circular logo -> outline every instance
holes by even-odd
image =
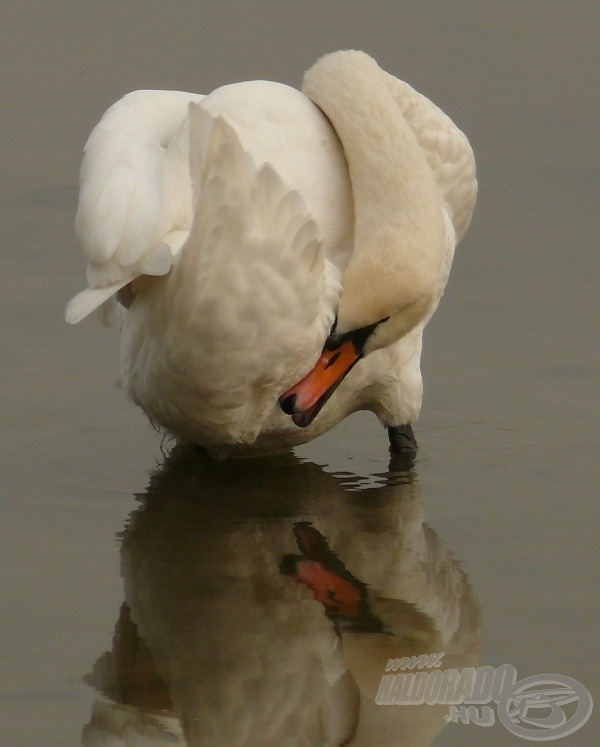
[[[574,732],[586,723],[591,714],[593,706],[591,695],[585,686],[573,678],[558,674],[542,674],[528,677],[518,681],[504,694],[498,703],[497,714],[501,723],[513,734],[532,741],[549,741],[564,737]]]

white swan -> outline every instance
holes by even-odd
[[[122,382],[130,396],[154,422],[182,439],[197,442],[213,450],[276,451],[310,440],[358,409],[374,410],[394,438],[413,435],[409,425],[418,417],[422,395],[420,360],[422,331],[443,293],[456,244],[468,227],[476,197],[475,163],[468,141],[445,114],[411,87],[384,72],[364,52],[348,51],[326,55],[306,73],[302,92],[277,83],[257,81],[225,86],[204,97],[182,92],[140,91],[127,95],[108,110],[87,141],[83,163],[76,229],[88,259],[88,287],[67,306],[66,319],[73,324],[115,295],[121,334]]]

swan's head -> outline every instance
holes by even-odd
[[[451,257],[453,230],[447,231],[442,195],[426,155],[395,97],[390,79],[371,58],[361,53],[343,52],[323,57],[305,76],[303,90],[326,115],[338,135],[347,160],[355,207],[354,251],[344,274],[336,325],[327,339],[319,359],[308,375],[279,398],[280,407],[301,427],[309,425],[331,395],[360,358],[401,339],[427,317],[435,307]]]
[[[399,340],[411,331],[432,312],[439,297],[439,263],[422,263],[418,267],[413,263],[403,263],[397,255],[393,262],[381,267],[371,254],[353,258],[344,276],[343,288],[336,320],[315,365],[305,377],[280,396],[279,405],[285,413],[291,415],[294,423],[301,428],[310,425],[332,394],[360,359]]]

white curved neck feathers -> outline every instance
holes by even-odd
[[[445,250],[442,196],[425,154],[390,90],[389,78],[369,56],[360,52],[348,51],[335,53],[319,60],[305,75],[302,91],[317,104],[328,118],[340,138],[348,163],[355,208],[355,242],[354,253],[343,278],[343,291],[338,314],[338,330],[345,331],[368,325],[395,314],[404,313],[404,334],[425,315],[438,280]]]

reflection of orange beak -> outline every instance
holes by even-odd
[[[352,583],[326,568],[322,563],[308,559],[303,559],[297,563],[295,579],[310,588],[313,593],[315,599],[323,604],[329,613],[341,616],[350,619],[355,618],[358,614],[361,597],[360,588]]]
[[[344,378],[361,357],[350,340],[346,340],[339,347],[332,349],[324,348],[314,368],[299,382],[282,394],[279,398],[279,404],[283,412],[292,416],[293,422],[300,427],[306,427],[312,422],[323,406]]]

